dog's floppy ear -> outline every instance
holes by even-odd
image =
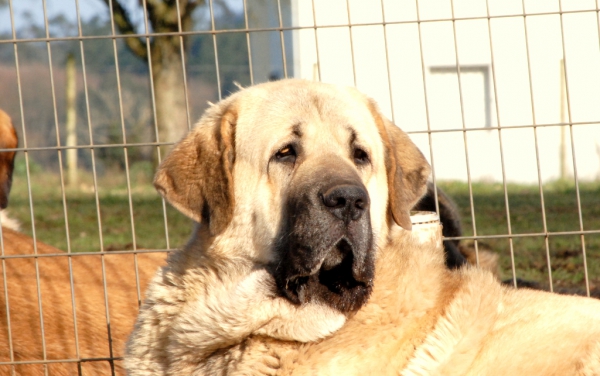
[[[161,164],[154,180],[154,186],[165,199],[184,214],[197,222],[205,222],[214,236],[225,230],[233,215],[234,201],[233,179],[232,173],[235,156],[235,128],[237,113],[232,106],[216,105],[206,112],[195,129],[179,142]]]
[[[14,166],[15,151],[7,151],[3,152],[0,152],[0,208],[5,209],[8,205],[8,199],[12,183],[12,178]],[[9,116],[4,111],[0,110],[0,149],[7,149],[16,148],[18,145],[18,138]]]
[[[388,186],[389,196],[388,207],[393,220],[400,226],[408,230],[412,229],[410,210],[423,195],[426,190],[426,184],[430,171],[430,166],[419,149],[410,139],[407,134],[381,114],[376,104],[371,100],[370,107],[385,147],[385,161],[388,179]]]

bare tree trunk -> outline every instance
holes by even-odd
[[[177,142],[188,130],[188,125],[185,90],[182,64],[181,45],[183,38],[177,35],[167,36],[154,36],[150,46],[151,59],[148,59],[145,41],[135,36],[125,38],[125,43],[135,55],[151,64],[155,92],[158,132],[159,142]],[[153,31],[157,33],[169,33],[192,30],[192,13],[194,9],[204,3],[204,0],[146,0],[147,14]],[[104,0],[111,10],[115,24],[124,35],[131,34],[136,34],[136,28],[123,5],[126,1],[118,0]]]
[[[157,121],[159,129],[159,142],[175,142],[181,139],[188,131],[188,122],[186,110],[186,97],[182,66],[182,60],[178,37],[159,37],[154,40],[152,51],[152,64],[154,85],[156,101]]]

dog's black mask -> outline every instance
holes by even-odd
[[[306,181],[302,184],[295,184],[285,204],[285,214],[276,247],[277,260],[270,265],[270,272],[274,275],[280,294],[295,304],[311,302],[319,302],[343,312],[357,311],[369,298],[372,288],[374,273],[374,261],[373,238],[370,220],[369,208],[370,200],[366,189],[355,171],[349,168],[344,172],[322,171],[313,175],[319,177],[312,181]]]

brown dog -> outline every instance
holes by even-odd
[[[138,311],[139,291],[143,292],[150,278],[165,259],[164,253],[141,253],[134,257],[130,254],[88,255],[73,254],[70,258],[62,251],[38,241],[34,246],[33,239],[6,226],[11,223],[3,216],[1,247],[3,257],[0,267],[0,375],[44,375],[46,366],[49,375],[76,375],[80,369],[84,374],[108,375],[112,373],[123,374],[121,361],[111,359],[122,357],[125,340],[132,327]],[[1,152],[0,157],[0,207],[6,208],[11,184],[15,152]],[[16,148],[17,136],[8,116],[0,110],[0,148]],[[140,280],[136,282],[136,269]]]
[[[110,375],[113,366],[117,373],[122,374],[121,361],[111,362],[110,358],[122,356],[125,341],[137,315],[139,298],[136,282],[136,269],[139,276],[139,291],[144,291],[149,280],[156,270],[164,261],[164,254],[141,253],[137,255],[137,268],[132,254],[87,255],[67,257],[64,252],[40,242],[36,243],[38,255],[57,257],[34,257],[34,247],[32,238],[3,227],[4,256],[29,256],[23,257],[6,258],[2,266],[4,291],[0,292],[0,362],[24,362],[25,364],[13,367],[17,374],[44,375],[44,365],[27,363],[49,360],[48,369],[51,375],[76,375],[79,367],[85,372]],[[0,374],[10,374],[11,366],[4,365],[0,367]]]
[[[0,222],[3,227],[7,227],[15,230],[19,230],[19,223],[15,220],[6,215],[5,209],[8,205],[8,197],[12,184],[12,178],[14,166],[15,151],[5,151],[0,153]],[[0,110],[0,149],[15,149],[18,145],[18,138],[10,118],[6,112]]]

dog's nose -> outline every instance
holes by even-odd
[[[364,188],[357,185],[344,184],[331,187],[322,194],[322,200],[325,207],[336,217],[346,222],[358,220],[369,207],[369,198],[368,194]]]

